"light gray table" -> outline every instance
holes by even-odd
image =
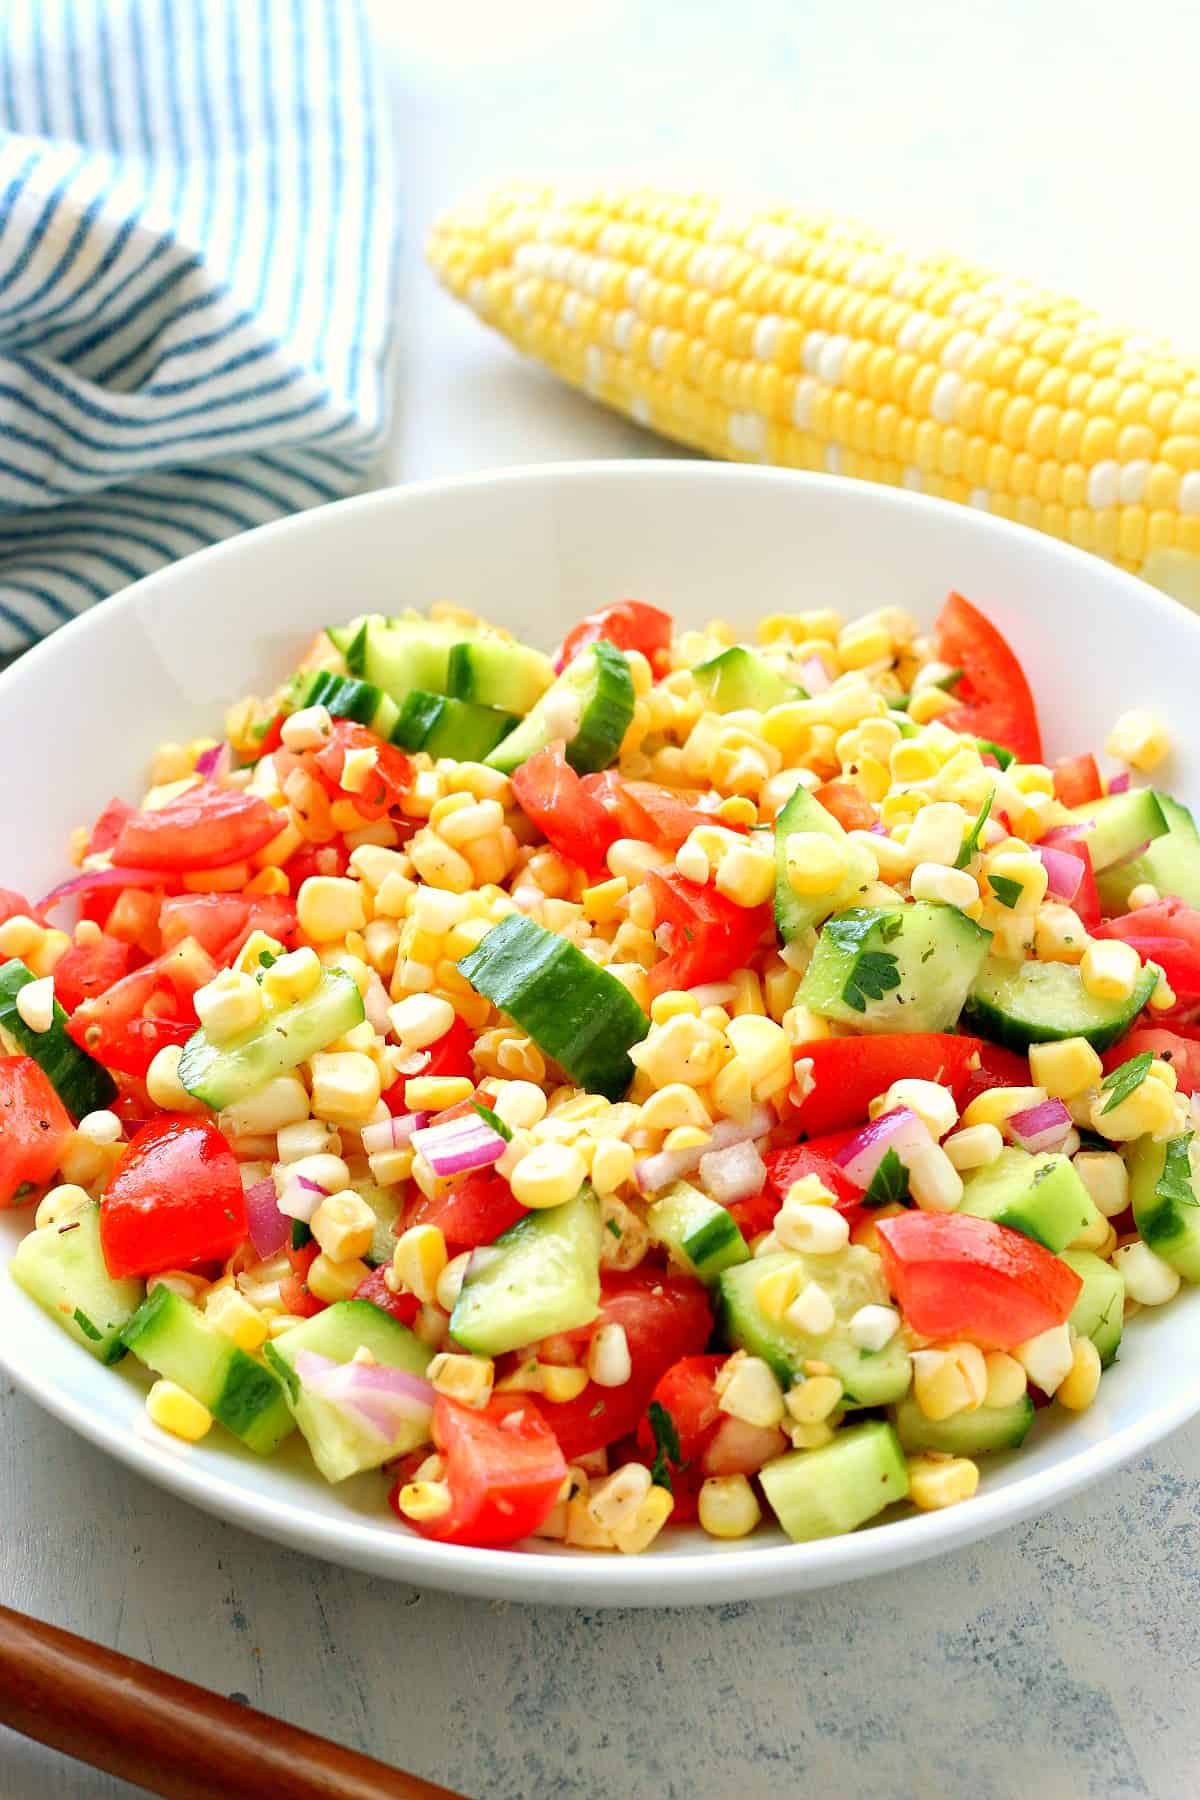
[[[1200,1786],[1200,1429],[1194,1426],[1069,1508],[938,1564],[796,1601],[673,1614],[569,1613],[483,1605],[386,1585],[279,1551],[193,1511],[117,1467],[11,1392],[0,1390],[0,1599],[487,1800],[589,1795],[763,1797],[789,1791],[839,1800],[1064,1800],[1134,1794],[1181,1800]],[[406,223],[395,431],[381,479],[402,480],[541,458],[656,453],[660,446],[520,363],[436,291],[420,269],[420,239],[434,209],[499,174],[589,170],[764,190],[855,211],[895,230],[1072,287],[1141,325],[1195,338],[1200,246],[1194,227],[1196,15],[1180,1],[1054,0],[988,6],[876,0],[660,0],[653,8],[598,0],[459,0],[433,7],[373,0],[393,64]],[[126,1800],[133,1792],[0,1733],[2,1800]]]

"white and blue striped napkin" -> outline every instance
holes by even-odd
[[[17,650],[127,583],[218,538],[350,491],[380,447],[386,423],[395,239],[388,120],[360,0],[0,0],[0,654]]]

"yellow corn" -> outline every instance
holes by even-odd
[[[1103,323],[1081,303],[951,256],[915,256],[865,226],[788,207],[747,210],[690,192],[513,184],[439,219],[429,240],[429,258],[444,285],[492,326],[571,383],[648,427],[725,459],[771,462],[910,487],[1026,523],[1105,557],[1184,600],[1200,602],[1200,361]],[[850,648],[852,661],[876,648],[860,629]]]

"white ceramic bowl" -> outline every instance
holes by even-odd
[[[1200,623],[1143,584],[1081,553],[990,517],[899,492],[814,476],[698,463],[613,463],[555,466],[381,492],[284,521],[190,558],[142,582],[60,633],[0,677],[1,880],[37,896],[63,875],[69,829],[93,817],[114,791],[135,798],[155,745],[218,730],[228,699],[278,682],[316,627],[360,613],[453,598],[549,648],[579,615],[623,595],[643,595],[690,626],[723,615],[751,633],[758,615],[834,604],[852,614],[892,602],[930,622],[951,585],[980,603],[1013,640],[1039,697],[1049,756],[1099,746],[1116,714],[1132,704],[1152,704],[1168,719],[1179,754],[1163,778],[1182,798],[1200,802],[1200,711],[1194,700]],[[702,1603],[810,1588],[922,1560],[1045,1509],[1091,1483],[1200,1410],[1200,1296],[1187,1293],[1160,1312],[1137,1318],[1092,1410],[1076,1418],[1041,1419],[1022,1454],[988,1461],[978,1497],[944,1514],[904,1517],[826,1542],[791,1546],[778,1533],[724,1546],[693,1530],[668,1534],[666,1547],[629,1560],[545,1547],[519,1553],[437,1546],[409,1534],[388,1514],[379,1477],[327,1488],[297,1451],[258,1461],[219,1431],[198,1447],[171,1441],[146,1424],[136,1374],[99,1368],[18,1290],[0,1272],[0,1360],[25,1391],[96,1444],[205,1509],[292,1547],[393,1578],[506,1600],[600,1604]],[[0,1215],[0,1256],[5,1260],[30,1220],[24,1213]]]

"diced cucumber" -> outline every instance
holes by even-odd
[[[634,1074],[628,1050],[647,1035],[650,1022],[627,990],[613,975],[589,960],[573,943],[515,912],[501,919],[457,967],[475,989],[512,1017],[578,1086],[616,1101],[625,1092]]]
[[[601,1244],[601,1210],[592,1189],[586,1185],[564,1205],[528,1213],[489,1246],[475,1253],[450,1321],[450,1336],[465,1349],[486,1356],[497,1356],[550,1335],[586,1325],[597,1316],[600,1296],[599,1263]]]
[[[1197,1196],[1192,1155],[1193,1134],[1189,1133],[1161,1143],[1144,1136],[1134,1143],[1127,1155],[1134,1220],[1141,1239],[1189,1282],[1200,1282],[1200,1200]]]
[[[761,1486],[782,1527],[794,1541],[804,1542],[848,1533],[909,1494],[907,1463],[893,1427],[882,1421],[869,1421],[839,1430],[829,1444],[817,1449],[795,1451],[767,1463],[760,1471]]]
[[[874,868],[866,853],[850,842],[840,822],[819,803],[805,787],[798,785],[776,819],[774,837],[776,868],[774,910],[777,930],[783,942],[790,942],[832,914],[850,908],[874,880]],[[847,858],[847,876],[837,889],[822,896],[802,896],[796,893],[788,880],[786,846],[789,835],[820,832],[842,846]]]
[[[445,691],[456,698],[523,716],[531,711],[555,680],[554,664],[545,654],[520,643],[496,637],[479,637],[453,645],[448,658]]]
[[[118,1090],[108,1071],[73,1041],[66,1031],[67,1013],[55,999],[52,1022],[47,1032],[34,1032],[21,1017],[15,999],[20,990],[37,979],[23,962],[14,958],[0,966],[0,1046],[6,1053],[28,1055],[39,1064],[65,1106],[76,1120],[110,1105]]]
[[[404,1210],[404,1189],[400,1186],[382,1187],[368,1177],[352,1177],[351,1186],[371,1208],[376,1217],[376,1225],[371,1245],[363,1259],[373,1266],[382,1266],[391,1261],[396,1241],[396,1225]]]
[[[968,992],[985,960],[991,936],[956,907],[934,902],[919,902],[887,909],[854,908],[826,921],[796,1000],[820,1015],[868,1033],[945,1031],[957,1022]]]
[[[291,703],[295,711],[322,704],[333,718],[343,718],[364,724],[385,740],[391,736],[399,716],[399,709],[393,699],[372,683],[321,669],[302,671],[292,683]]]
[[[852,1245],[835,1255],[809,1257],[780,1251],[727,1269],[718,1278],[719,1301],[724,1335],[730,1344],[765,1359],[786,1387],[802,1377],[805,1361],[820,1360],[828,1363],[844,1387],[844,1403],[850,1407],[878,1407],[896,1400],[907,1390],[912,1373],[908,1353],[899,1334],[880,1351],[863,1351],[851,1341],[848,1322],[864,1304],[889,1305],[890,1299],[878,1256],[864,1247]],[[797,1267],[799,1289],[813,1281],[825,1291],[834,1306],[836,1325],[828,1335],[806,1334],[787,1322],[768,1319],[755,1297],[755,1290],[762,1278],[784,1267]]]
[[[1168,821],[1153,789],[1132,789],[1120,795],[1111,795],[1073,810],[1072,819],[1093,822],[1084,836],[1094,871],[1098,877],[1112,865],[1133,854],[1141,846],[1164,835],[1168,829]]]
[[[568,666],[518,726],[486,758],[488,765],[509,774],[555,739],[564,739],[566,760],[580,774],[601,771],[615,759],[633,715],[635,692],[627,658],[604,639],[586,648]]]
[[[692,667],[692,677],[709,707],[722,714],[747,709],[763,712],[788,700],[806,697],[803,689],[787,681],[756,652],[743,645],[735,645],[707,661]]]
[[[431,1408],[418,1410],[386,1435],[314,1391],[297,1376],[294,1365],[302,1350],[340,1364],[349,1363],[360,1348],[368,1351],[378,1365],[423,1377],[432,1353],[405,1326],[369,1301],[348,1300],[334,1304],[275,1339],[266,1348],[267,1359],[282,1380],[293,1417],[308,1444],[316,1466],[328,1482],[335,1483],[404,1454],[428,1440]]]
[[[666,1248],[672,1261],[685,1271],[711,1283],[724,1269],[749,1260],[750,1252],[742,1233],[726,1208],[690,1184],[681,1181],[674,1184],[648,1209],[647,1220],[652,1239]]]
[[[96,1359],[107,1364],[118,1361],[126,1353],[121,1334],[144,1299],[144,1284],[137,1278],[114,1279],[108,1274],[100,1244],[98,1204],[89,1204],[61,1222],[35,1229],[20,1241],[9,1267],[18,1285]]]
[[[188,1091],[218,1112],[244,1100],[275,1076],[294,1068],[364,1019],[363,1002],[353,978],[340,969],[326,970],[317,989],[291,1006],[266,1015],[259,1025],[227,1042],[215,1045],[201,1028],[186,1042],[178,1066],[180,1081]]]
[[[1079,1336],[1090,1338],[1099,1353],[1102,1369],[1116,1360],[1122,1338],[1125,1294],[1124,1280],[1117,1268],[1090,1251],[1069,1249],[1061,1252],[1061,1258],[1081,1279],[1083,1284],[1068,1322]]]
[[[457,761],[482,761],[508,734],[517,722],[516,715],[476,704],[414,689],[405,697],[390,741],[409,751],[425,750],[434,759],[451,758]]]
[[[1100,1217],[1084,1184],[1066,1155],[1044,1153],[1033,1155],[1020,1147],[1006,1147],[993,1163],[967,1176],[959,1211],[1009,1227],[1037,1241],[1057,1255],[1080,1235]]]
[[[1036,1408],[1026,1393],[1018,1401],[1006,1406],[981,1406],[972,1411],[957,1413],[949,1418],[935,1421],[927,1417],[913,1398],[908,1395],[892,1408],[890,1415],[903,1450],[910,1454],[932,1451],[952,1456],[973,1457],[986,1452],[1017,1448],[1024,1440],[1034,1420]]]
[[[283,1387],[273,1370],[235,1345],[231,1339],[211,1326],[194,1306],[162,1284],[146,1298],[123,1331],[124,1344],[152,1371],[174,1382],[210,1409],[215,1418],[258,1455],[271,1454],[294,1428]]]
[[[1025,1052],[1031,1044],[1083,1037],[1100,1053],[1123,1036],[1148,1001],[1158,981],[1157,966],[1146,964],[1128,1001],[1100,1000],[1086,991],[1077,966],[1060,962],[1011,961],[989,956],[975,981],[963,1012],[963,1026],[1014,1051]]]
[[[412,689],[447,693],[450,652],[461,641],[478,635],[459,624],[429,620],[414,614],[399,619],[372,614],[353,622],[353,633],[343,651],[349,673],[373,683],[399,704]]]
[[[1200,906],[1200,836],[1189,808],[1157,790],[1154,795],[1169,827],[1166,834],[1156,838],[1142,854],[1108,869],[1097,877],[1097,888],[1102,907],[1107,914],[1114,915],[1127,909],[1129,895],[1136,886],[1149,883],[1163,896],[1174,896],[1193,906]]]

